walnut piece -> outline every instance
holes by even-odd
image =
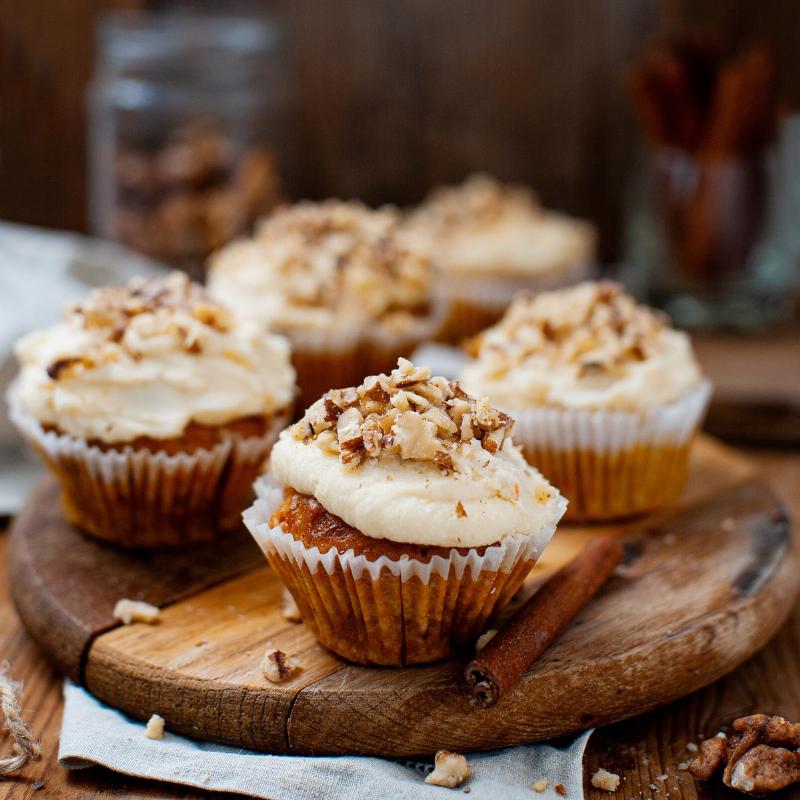
[[[165,721],[159,714],[152,714],[148,721],[145,728],[145,734],[146,738],[158,740],[163,739],[165,727]]]
[[[619,775],[608,771],[603,768],[599,768],[591,777],[591,783],[593,787],[609,792],[615,792],[619,786],[620,782]]]
[[[294,622],[302,622],[302,617],[299,608],[293,596],[288,589],[284,588],[282,594],[282,615],[287,621]]]
[[[273,647],[271,647],[266,650],[262,663],[262,670],[265,677],[273,683],[279,683],[290,677],[300,666],[299,660],[293,657],[287,655],[282,651]]]
[[[153,624],[159,619],[160,611],[158,607],[143,601],[137,601],[123,598],[117,601],[113,610],[113,617],[128,625],[138,621],[147,624]]]
[[[292,429],[295,437],[307,444],[314,443],[328,454],[337,454],[344,465],[355,471],[365,459],[378,459],[386,455],[408,460],[431,462],[445,475],[457,470],[457,455],[473,440],[491,455],[499,452],[513,431],[513,420],[495,407],[485,398],[474,400],[464,393],[456,382],[451,382],[440,376],[431,376],[429,368],[419,367],[401,357],[396,368],[388,375],[368,376],[360,386],[330,391],[309,407],[304,416]]]
[[[697,756],[689,765],[689,770],[697,779],[709,779],[722,768],[722,780],[725,785],[743,792],[758,794],[779,790],[800,780],[800,723],[793,723],[781,717],[756,714],[734,720],[732,726],[735,733],[729,737],[719,735],[701,742]]]
[[[425,783],[450,788],[458,787],[466,780],[470,778],[472,773],[467,761],[463,755],[440,749],[435,756],[434,769],[425,779]]]

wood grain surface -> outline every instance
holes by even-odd
[[[83,660],[89,643],[95,635],[118,624],[112,614],[116,601],[123,597],[145,600],[159,606],[164,605],[263,563],[263,557],[247,532],[233,533],[220,543],[202,544],[187,550],[138,552],[125,551],[88,539],[64,520],[60,506],[56,479],[47,475],[36,485],[25,507],[12,526],[8,558],[8,572],[15,604],[30,633],[48,654],[59,670],[75,680],[81,680]]]
[[[203,588],[191,570],[185,585],[170,558],[185,564],[185,555],[160,553],[155,571],[151,557],[138,555],[137,577],[150,576],[141,593],[165,608],[158,626],[136,625],[109,629],[108,613],[121,585],[113,577],[116,570],[129,570],[130,564],[109,560],[106,548],[82,537],[72,540],[70,551],[86,550],[79,564],[91,563],[90,551],[99,548],[103,568],[80,575],[90,586],[101,574],[103,587],[75,636],[89,642],[83,678],[93,694],[139,718],[161,713],[170,729],[190,736],[273,752],[322,753],[358,752],[399,757],[429,754],[442,747],[463,751],[548,739],[636,714],[692,691],[732,669],[766,642],[788,614],[798,582],[797,553],[779,503],[744,458],[706,438],[696,447],[687,494],[678,508],[619,526],[563,526],[527,584],[527,591],[576,553],[587,537],[599,531],[616,531],[625,538],[632,559],[524,678],[520,688],[491,710],[475,711],[467,703],[460,660],[410,669],[374,669],[345,664],[318,645],[304,626],[285,622],[279,610],[280,583],[264,565],[227,580],[217,571],[213,587]],[[38,500],[18,521],[11,539],[11,563],[37,570],[37,558],[24,562],[15,555],[21,541],[29,553],[42,553],[37,541],[46,528],[65,527],[60,517]],[[23,598],[24,618],[41,606],[58,607],[58,592],[72,585],[59,579],[51,561],[45,562],[51,578],[30,582],[25,569],[11,569],[14,596]],[[300,658],[303,669],[285,684],[271,685],[260,676],[259,662],[268,642]],[[37,640],[60,655],[61,634],[37,629]],[[46,585],[45,603],[35,599]]]
[[[790,620],[765,648],[732,673],[708,687],[655,712],[597,730],[589,742],[585,759],[585,789],[587,800],[641,800],[652,796],[656,800],[731,800],[733,794],[716,783],[697,783],[677,765],[687,759],[686,744],[712,734],[734,717],[758,711],[772,711],[800,720],[800,680],[796,668],[796,655],[800,647],[800,608],[796,608]],[[26,768],[22,776],[0,785],[0,797],[4,800],[27,800],[44,797],[56,800],[107,800],[119,797],[142,800],[231,798],[235,797],[140,780],[98,767],[70,773],[57,763],[58,734],[61,720],[61,679],[25,631],[13,609],[6,584],[0,580],[0,651],[11,663],[12,675],[26,683],[23,698],[26,714],[43,746],[43,758]],[[758,467],[759,474],[785,499],[795,517],[800,516],[800,458],[799,454],[750,450],[747,455]],[[618,792],[611,794],[591,788],[588,778],[600,765],[621,773],[622,781]],[[0,532],[0,567],[5,565],[6,537]],[[671,779],[662,784],[656,777],[666,774]],[[38,781],[44,784],[41,792],[31,789]],[[660,788],[655,794],[650,785]],[[531,774],[531,781],[541,777]]]

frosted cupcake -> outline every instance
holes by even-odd
[[[390,369],[399,355],[406,355],[433,333],[440,320],[433,294],[431,261],[422,251],[413,247],[401,227],[399,214],[391,208],[372,210],[360,204],[331,201],[320,203],[306,202],[281,210],[263,222],[253,239],[234,242],[211,259],[208,284],[213,295],[270,329],[283,333],[290,339],[300,392],[298,407],[303,409],[329,388],[357,383],[364,375]]]
[[[702,420],[711,392],[710,383],[702,377],[687,335],[670,327],[665,315],[638,304],[616,284],[587,282],[572,288],[516,300],[498,325],[484,332],[475,343],[476,359],[465,367],[460,378],[467,391],[488,395],[494,403],[517,418],[516,438],[529,462],[542,471],[570,500],[568,519],[601,520],[645,512],[675,500],[684,488],[691,441]]]
[[[409,229],[432,254],[440,268],[444,294],[448,302],[447,320],[439,337],[455,342],[475,334],[499,319],[519,290],[537,291],[564,286],[588,277],[593,262],[595,237],[592,225],[563,215],[543,210],[534,194],[526,187],[502,184],[485,175],[475,175],[459,186],[439,188],[408,219]]]
[[[294,393],[294,373],[290,363],[288,341],[277,336],[265,337],[260,329],[237,320],[179,272],[167,277],[133,281],[126,286],[93,290],[84,303],[67,309],[63,323],[26,335],[15,347],[21,370],[8,395],[11,419],[60,480],[64,509],[70,521],[92,535],[130,547],[170,545],[212,538],[218,531],[239,527],[241,511],[252,499],[252,484],[281,428],[287,423]]]
[[[529,466],[510,439],[513,421],[485,400],[474,401],[455,384],[401,358],[392,374],[371,376],[358,387],[331,391],[311,406],[301,420],[282,433],[271,457],[271,477],[259,479],[256,504],[244,514],[246,524],[296,600],[304,621],[323,644],[345,658],[361,663],[388,665],[423,663],[447,657],[476,638],[516,592],[553,533],[567,503],[536,469]]]

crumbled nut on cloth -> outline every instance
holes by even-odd
[[[287,655],[282,651],[276,648],[268,648],[264,656],[262,663],[262,670],[265,677],[270,681],[274,683],[282,682],[292,675],[300,666],[299,660],[293,657]]]
[[[157,621],[160,615],[160,611],[158,607],[143,601],[138,601],[127,599],[120,599],[115,605],[113,612],[114,617],[127,625],[137,622],[152,624]]]
[[[536,781],[532,784],[532,789],[538,793],[544,792],[547,788],[549,784],[549,779],[543,778]]]
[[[756,794],[780,790],[800,780],[800,724],[790,722],[781,717],[757,714],[735,720],[732,726],[735,733],[729,737],[716,736],[701,743],[697,757],[689,764],[689,771],[697,778],[706,780],[722,769],[722,779],[725,785],[740,791]]]
[[[150,739],[160,740],[164,738],[165,721],[159,714],[153,714],[148,721],[145,728],[145,736]]]
[[[426,784],[455,788],[471,777],[472,772],[464,756],[444,750],[439,750],[435,756],[435,768],[425,779]]]
[[[591,783],[593,787],[610,792],[616,791],[620,783],[620,778],[617,774],[609,772],[603,768],[599,768],[591,777]]]
[[[442,473],[449,473],[458,468],[458,448],[462,443],[477,440],[488,453],[496,453],[513,432],[513,421],[508,415],[498,410],[485,398],[476,400],[468,396],[457,383],[431,374],[430,369],[416,366],[406,359],[400,358],[396,369],[388,375],[369,376],[360,386],[329,391],[306,411],[305,416],[291,428],[297,440],[316,443],[327,452],[338,453],[342,462],[352,469],[357,469],[364,459],[378,459],[384,454],[398,455],[401,459],[433,462]],[[467,515],[462,505],[456,513]]]

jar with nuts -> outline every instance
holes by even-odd
[[[90,143],[90,213],[94,232],[199,276],[209,253],[248,229],[254,220],[274,207],[279,197],[278,152],[286,138],[288,99],[282,61],[281,33],[277,23],[264,17],[226,16],[198,13],[119,13],[106,15],[98,28],[95,76],[88,95]]]

